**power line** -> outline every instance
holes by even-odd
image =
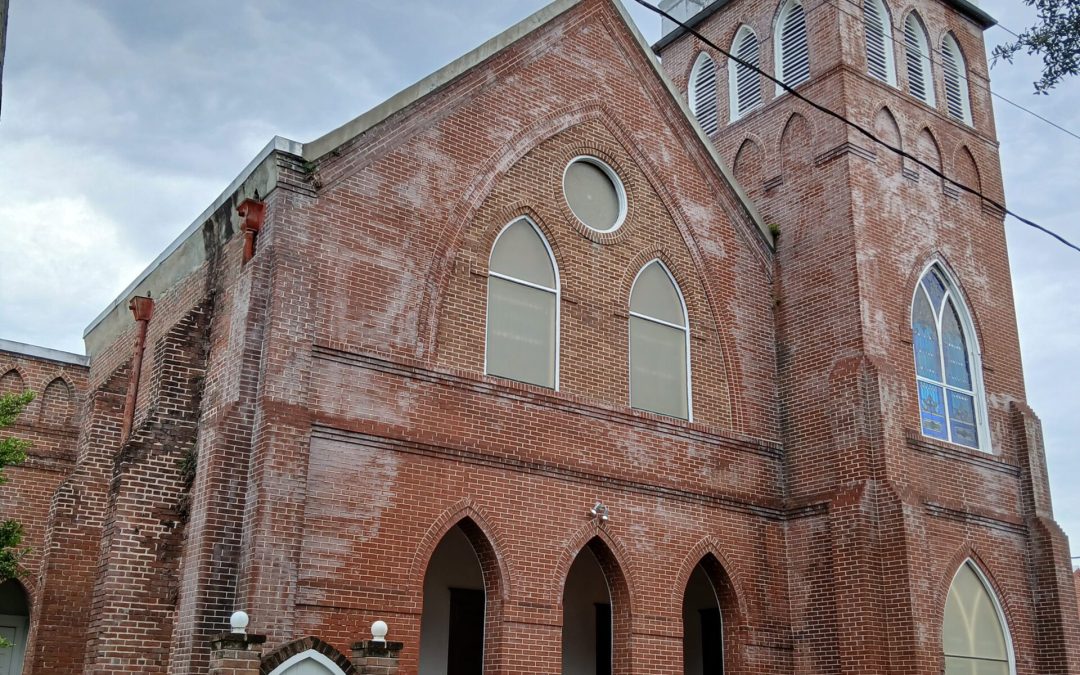
[[[896,154],[917,164],[948,183],[963,191],[978,197],[995,208],[1025,224],[1054,238],[1066,246],[1080,252],[1080,247],[1072,243],[1060,235],[1010,210],[1004,205],[974,189],[949,178],[942,171],[881,139],[857,123],[848,119],[841,114],[811,100],[791,87],[755,65],[735,56],[717,45],[683,22],[667,12],[652,5],[645,0],[634,0],[635,2],[679,26],[705,44],[738,64],[751,69],[818,111],[851,127],[862,135]]]
[[[999,94],[988,86],[970,78],[966,70],[960,77],[972,86],[985,91],[994,97],[1036,118],[1079,141],[1080,135],[1061,125],[1027,108],[1022,105]],[[945,65],[933,54],[935,50],[931,48],[929,54],[923,56],[932,63],[944,69]],[[907,44],[899,42],[891,33],[884,35],[886,40],[902,47],[906,56]],[[850,17],[865,20],[865,18],[843,10],[838,4],[833,4],[836,10]],[[866,10],[853,0],[843,0],[857,8],[861,13]],[[834,0],[822,0],[831,4]],[[1007,29],[1002,28],[1008,32],[1013,33]]]

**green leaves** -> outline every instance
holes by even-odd
[[[20,561],[30,549],[21,546],[23,531],[22,525],[12,519],[0,523],[0,581],[16,577],[20,571]],[[34,398],[34,392],[27,391],[21,394],[7,394],[0,397],[0,429],[11,426]],[[23,462],[26,458],[26,451],[30,443],[24,440],[7,437],[0,439],[0,484],[6,483],[6,478],[3,474],[3,468]]]
[[[993,54],[995,65],[999,58],[1011,63],[1017,52],[1024,51],[1030,55],[1040,54],[1043,59],[1042,79],[1034,83],[1036,93],[1046,94],[1065,78],[1080,74],[1080,0],[1023,0],[1026,4],[1035,6],[1038,10],[1038,19],[1036,25],[1021,33],[1015,41],[995,47]]]

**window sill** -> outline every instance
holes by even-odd
[[[942,458],[960,461],[1015,477],[1019,477],[1020,473],[1019,467],[1006,461],[999,456],[992,453],[967,448],[962,446],[925,437],[918,431],[911,429],[905,429],[906,442],[909,447],[924,453]]]

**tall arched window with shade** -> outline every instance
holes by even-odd
[[[945,675],[1010,675],[1013,671],[1013,660],[1007,626],[998,602],[984,578],[970,561],[966,561],[960,568],[953,580],[946,603],[942,633],[943,648],[945,660]]]
[[[755,69],[760,68],[760,48],[758,38],[749,27],[743,26],[738,32],[733,42],[731,52],[744,63],[729,59],[729,88],[730,120],[733,122],[761,105],[762,99],[760,76]]]
[[[929,42],[926,32],[918,15],[913,11],[907,16],[904,27],[905,41],[905,58],[909,93],[930,106],[934,106],[936,100],[932,75]]]
[[[949,116],[970,126],[973,124],[970,102],[968,83],[968,73],[964,57],[954,36],[950,34],[944,37],[941,51],[947,109]]]
[[[883,0],[863,0],[863,11],[867,65],[868,75],[895,86],[896,80],[891,19]]]
[[[691,419],[688,320],[681,292],[667,268],[658,260],[653,260],[640,270],[634,283],[630,299],[630,390],[632,407],[684,419]]]
[[[689,91],[689,103],[691,111],[695,116],[704,131],[708,134],[714,133],[718,127],[717,78],[715,62],[708,54],[700,53],[697,58],[691,72]]]
[[[912,309],[912,329],[922,433],[926,436],[977,449],[989,449],[984,398],[981,383],[981,367],[970,316],[950,279],[938,265],[933,265],[923,276],[916,289]]]
[[[810,76],[809,49],[805,11],[801,0],[788,0],[778,15],[775,31],[776,41],[775,57],[776,77],[789,87],[794,87],[808,80]],[[777,93],[784,91],[778,86]]]
[[[548,243],[539,230],[528,218],[521,218],[508,225],[500,234],[493,248],[489,264],[487,318],[486,373],[514,380],[557,389],[558,349],[559,281],[557,268]]]

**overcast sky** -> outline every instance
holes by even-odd
[[[283,0],[189,0],[185,2],[38,0],[11,0],[0,131],[0,337],[82,353],[82,329],[225,188],[274,134],[308,142],[352,118],[545,5],[544,0],[414,0],[295,2]],[[1080,491],[1071,482],[1080,470],[1080,456],[1073,450],[1080,433],[1080,311],[1080,254],[1010,219],[1007,224],[1029,400],[1044,422],[1057,517],[1074,541],[1080,541]],[[1009,207],[1080,242],[1080,142],[999,101],[995,103]],[[1032,95],[1039,62],[1029,57],[991,70],[994,91],[1080,133],[1080,80],[1068,81],[1049,96]],[[1031,23],[1034,12],[1016,0],[985,0],[982,6],[1016,32]],[[659,37],[659,19],[626,0],[649,42]],[[1009,37],[1000,28],[987,31],[988,47]]]

